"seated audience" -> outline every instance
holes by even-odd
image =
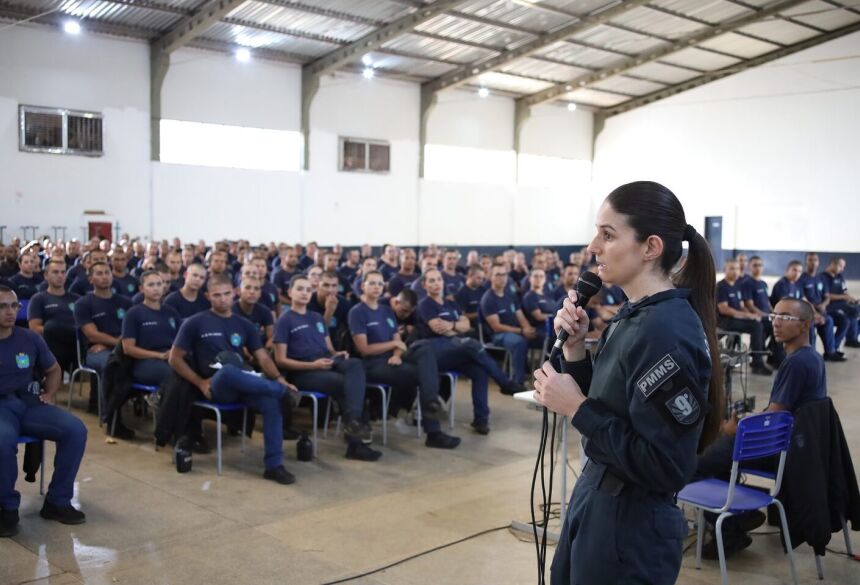
[[[368,381],[392,385],[393,399],[399,399],[392,410],[396,412],[401,407],[410,410],[417,386],[422,408],[422,425],[427,435],[425,446],[451,450],[459,445],[460,439],[441,432],[439,419],[445,417],[439,401],[439,373],[435,355],[429,345],[418,343],[408,349],[398,332],[396,316],[389,306],[379,303],[384,287],[384,280],[381,272],[369,272],[364,275],[362,300],[348,312],[349,328],[355,348],[363,360]]]
[[[28,307],[28,327],[42,336],[63,370],[70,371],[76,362],[74,304],[79,297],[66,291],[63,287],[65,280],[65,262],[61,260],[49,260],[45,267],[44,273],[47,284],[46,291],[38,293],[31,298]]]
[[[178,374],[197,388],[205,399],[220,403],[243,402],[263,415],[264,461],[265,470],[263,477],[284,485],[294,483],[295,477],[283,467],[283,426],[281,402],[297,389],[287,382],[274,365],[261,343],[259,333],[250,322],[232,313],[233,289],[231,278],[224,273],[211,276],[207,285],[208,295],[212,305],[210,310],[201,312],[185,320],[180,328],[170,352],[169,364]],[[248,369],[242,357],[243,351],[248,351],[260,366],[265,376],[261,377]]]
[[[85,523],[85,514],[72,506],[76,484],[75,479],[85,450],[87,431],[83,423],[67,411],[53,405],[55,396],[62,382],[62,371],[42,338],[34,332],[14,325],[19,307],[19,302],[14,292],[6,286],[0,286],[0,537],[12,537],[18,532],[20,495],[15,489],[18,472],[18,438],[24,434],[56,443],[53,475],[40,512],[42,518],[72,525]]]
[[[399,269],[398,264],[398,250],[396,246],[389,244],[383,244],[383,252],[379,262],[378,269],[386,282],[390,281],[393,276],[398,273]]]
[[[847,325],[847,320],[844,315],[839,313],[832,315],[827,312],[827,307],[829,303],[829,292],[825,290],[824,280],[818,275],[819,258],[817,253],[811,252],[806,255],[806,262],[805,271],[801,276],[798,283],[802,290],[804,298],[809,301],[815,311],[814,326],[823,344],[825,352],[824,357],[825,361],[845,361],[845,355],[837,349],[845,339]],[[810,345],[815,346],[814,332],[810,331]]]
[[[510,275],[510,276],[515,282],[519,283],[528,276],[529,270],[526,260],[525,252],[515,252]]]
[[[771,304],[775,306],[778,301],[784,298],[792,298],[799,299],[803,297],[802,288],[798,282],[803,270],[801,262],[797,260],[792,260],[787,266],[783,276],[775,283],[771,297]]]
[[[309,280],[304,275],[297,275],[292,280],[289,292],[293,302],[290,311],[285,312],[277,321],[275,335],[275,362],[279,368],[287,372],[290,379],[297,387],[329,394],[338,401],[344,422],[344,433],[348,444],[346,458],[367,461],[377,461],[383,453],[371,449],[365,442],[370,443],[372,436],[369,425],[362,420],[366,386],[366,374],[361,360],[350,358],[346,351],[335,351],[321,315],[307,309],[312,293]]]
[[[269,352],[273,347],[273,331],[274,319],[271,311],[260,302],[261,292],[261,281],[251,276],[245,276],[240,283],[238,300],[233,303],[232,312],[237,315],[251,322],[259,333],[261,344]],[[245,357],[249,362],[252,357],[249,352]]]
[[[209,310],[211,304],[202,290],[206,281],[206,269],[200,264],[195,263],[186,268],[184,286],[179,290],[168,294],[163,301],[165,305],[173,307],[179,314],[183,320],[203,311]]]
[[[567,263],[564,267],[558,284],[552,292],[551,297],[557,304],[562,303],[564,299],[568,297],[571,290],[575,291],[577,282],[581,274],[580,265],[573,263]]]
[[[339,330],[346,330],[350,305],[346,298],[337,294],[338,282],[339,282],[337,274],[333,272],[324,272],[321,277],[319,285],[308,304],[308,309],[322,315],[332,342],[338,349],[346,349],[340,346]]]
[[[521,386],[525,379],[525,370],[529,341],[537,339],[537,333],[523,313],[518,296],[510,292],[506,286],[508,275],[506,267],[502,264],[493,264],[490,282],[491,287],[482,296],[480,306],[483,318],[492,336],[490,341],[494,344],[504,347],[511,355],[513,370],[512,380]],[[543,276],[543,270],[533,268],[533,273],[536,272]]]
[[[19,249],[17,245],[9,244],[4,249],[3,261],[0,264],[0,278],[9,279],[20,271],[18,260],[19,256]]]
[[[349,281],[339,273],[340,254],[329,252],[324,255],[323,266],[323,272],[334,272],[338,279],[337,294],[345,297],[347,295],[349,288]]]
[[[150,262],[144,262],[143,266],[146,267],[145,271],[155,271],[160,275],[163,283],[162,289],[162,302],[170,292],[177,292],[170,290],[170,273],[167,266],[164,262],[158,261],[149,266]],[[141,290],[132,297],[132,303],[135,305],[142,303],[144,300],[144,294]]]
[[[858,348],[860,344],[858,340],[858,317],[860,313],[857,299],[848,293],[848,288],[843,274],[846,264],[844,258],[834,257],[829,263],[826,269],[820,275],[825,285],[830,301],[827,307],[828,313],[832,315],[835,322],[838,314],[847,321],[845,347]]]
[[[547,332],[546,325],[547,319],[554,318],[557,311],[558,301],[544,294],[545,277],[541,270],[533,270],[529,276],[530,290],[523,296],[522,305],[522,311],[529,323],[535,329],[535,339],[542,344]]]
[[[398,328],[398,332],[401,338],[409,344],[417,337],[416,320],[415,313],[418,303],[418,296],[409,288],[404,288],[398,295],[388,298],[388,303],[397,318]]]
[[[460,256],[459,251],[452,249],[447,249],[443,256],[443,269],[441,273],[445,287],[445,297],[449,300],[454,300],[456,293],[464,286],[465,280],[463,276],[458,270],[458,264]]]
[[[472,328],[476,328],[481,299],[486,290],[484,286],[485,280],[485,275],[483,269],[476,264],[469,267],[466,277],[464,285],[455,295],[455,300],[463,312],[469,320]]]
[[[39,264],[38,257],[33,252],[25,252],[18,258],[19,271],[8,279],[8,287],[14,290],[19,301],[31,299],[39,290],[40,285],[44,282],[44,277],[38,270]]]
[[[415,251],[410,248],[402,248],[400,256],[400,270],[388,280],[388,294],[393,297],[399,294],[401,290],[409,287],[418,279],[420,275],[416,268],[416,256]]]
[[[339,275],[347,280],[350,286],[359,268],[361,257],[359,250],[351,249],[347,251],[346,259],[343,264],[338,268]],[[352,291],[348,291],[350,295]]]
[[[409,287],[416,295],[419,302],[425,298],[427,294],[425,287],[424,287],[422,279],[419,277],[412,282]],[[438,270],[436,257],[427,256],[421,260],[421,270],[420,272],[422,276],[429,270]]]
[[[759,375],[771,375],[772,371],[764,364],[763,355],[764,351],[763,338],[763,329],[760,316],[747,310],[743,305],[743,296],[737,284],[738,272],[738,264],[736,260],[730,260],[725,263],[724,271],[726,276],[717,285],[717,296],[718,326],[727,331],[750,334],[751,338],[750,348],[752,355],[752,372]]]
[[[93,289],[89,276],[90,272],[90,267],[96,263],[107,263],[107,255],[101,250],[85,251],[82,256],[81,263],[72,267],[66,274],[66,287],[71,293],[83,296],[92,291]]]
[[[287,246],[280,257],[280,266],[274,270],[271,276],[273,284],[278,288],[280,301],[282,305],[289,306],[290,300],[288,295],[289,291],[289,284],[292,278],[301,271],[298,264],[298,256],[293,248]]]
[[[109,258],[112,269],[113,281],[113,289],[116,294],[132,299],[139,290],[139,280],[129,272],[127,265],[128,261],[128,257],[124,250],[119,246],[115,246],[109,253]]]
[[[256,269],[256,275],[261,284],[261,296],[259,302],[272,312],[275,318],[280,312],[280,300],[278,288],[271,282],[267,275],[268,267],[265,258],[258,256],[251,261],[251,265]]]
[[[748,312],[758,316],[761,324],[764,339],[768,340],[767,347],[770,353],[766,362],[777,367],[781,364],[785,356],[782,347],[774,338],[772,324],[768,316],[773,312],[768,292],[768,284],[763,280],[764,262],[759,256],[752,256],[749,260],[750,271],[741,289],[741,293],[744,307]]]
[[[351,283],[351,291],[353,302],[357,302],[361,295],[361,283],[364,274],[377,270],[377,262],[375,258],[371,257],[363,257],[359,269],[355,274]]]

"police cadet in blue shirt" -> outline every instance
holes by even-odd
[[[114,246],[109,255],[110,262],[112,267],[113,281],[113,285],[114,291],[118,294],[132,299],[139,290],[139,281],[135,276],[130,273],[127,266],[128,262],[128,256],[121,246]]]
[[[442,275],[445,289],[444,296],[450,300],[454,300],[456,293],[465,285],[465,279],[463,275],[459,273],[457,269],[460,255],[458,251],[453,249],[447,249],[443,256],[443,266]]]
[[[256,257],[251,261],[251,265],[255,267],[257,271],[256,277],[261,281],[261,296],[259,302],[269,309],[273,314],[273,318],[279,314],[280,300],[277,287],[267,278],[267,264],[265,258],[260,257]]]
[[[377,262],[375,258],[371,257],[366,257],[362,259],[359,269],[352,278],[351,285],[352,302],[356,303],[362,294],[361,287],[362,278],[364,274],[377,270]]]
[[[773,312],[768,292],[768,284],[763,280],[764,262],[759,256],[752,256],[749,260],[750,273],[746,277],[741,288],[741,294],[746,311],[759,317],[762,328],[763,337],[767,342],[767,347],[770,354],[767,359],[767,363],[777,367],[781,364],[785,356],[782,346],[775,341],[771,322],[768,316]]]
[[[573,263],[565,264],[557,286],[553,290],[551,296],[556,303],[563,302],[568,296],[569,291],[575,290],[575,286],[581,273],[580,265]]]
[[[281,403],[287,392],[297,392],[296,388],[287,382],[274,365],[260,342],[259,333],[250,322],[232,312],[233,290],[231,277],[227,273],[210,276],[207,289],[212,306],[211,310],[199,313],[184,321],[171,348],[169,365],[183,378],[197,387],[206,399],[222,403],[242,401],[262,414],[263,422],[265,478],[284,485],[294,483],[295,477],[283,467],[283,429]],[[246,349],[261,367],[264,377],[222,358],[224,354],[234,354],[240,363]],[[186,354],[191,354],[192,367],[186,360]]]
[[[822,279],[818,274],[819,258],[817,253],[811,252],[806,254],[806,267],[798,282],[802,290],[804,298],[809,301],[815,311],[814,320],[814,329],[810,329],[810,344],[815,348],[815,330],[823,342],[825,352],[824,357],[825,361],[846,361],[844,354],[836,349],[844,342],[847,326],[847,320],[843,314],[830,315],[826,310],[830,299]]]
[[[366,386],[366,374],[361,360],[350,358],[346,351],[335,351],[321,315],[307,309],[311,296],[310,282],[304,275],[296,275],[292,280],[289,292],[293,302],[291,308],[278,319],[275,332],[275,362],[278,367],[289,372],[290,380],[300,388],[330,394],[338,400],[344,421],[344,434],[348,444],[346,458],[367,461],[377,461],[383,454],[369,447],[372,437],[369,425],[362,420]]]
[[[469,267],[464,285],[455,295],[455,300],[463,312],[470,321],[472,328],[476,326],[479,312],[481,299],[485,291],[484,284],[486,276],[483,269],[480,265],[475,264]]]
[[[429,268],[422,275],[421,280],[427,292],[426,298],[418,303],[417,312],[417,325],[420,337],[428,340],[435,353],[440,371],[455,370],[463,372],[472,382],[472,398],[474,417],[471,425],[477,433],[484,435],[489,433],[488,375],[499,384],[501,391],[507,395],[526,390],[524,386],[509,379],[501,370],[496,362],[484,349],[476,339],[461,337],[471,329],[469,321],[454,301],[444,299],[444,284],[439,269]]]
[[[245,276],[240,283],[239,290],[239,299],[233,303],[232,312],[250,321],[258,331],[262,345],[267,350],[271,350],[273,346],[273,333],[274,319],[271,311],[259,302],[261,294],[261,282],[252,276]],[[245,358],[251,358],[250,353]]]
[[[806,300],[786,297],[777,303],[771,316],[775,338],[783,345],[787,356],[776,372],[766,412],[792,411],[806,403],[825,398],[827,394],[825,365],[822,358],[810,344],[810,333],[814,318],[814,310]],[[732,417],[721,424],[719,437],[698,459],[696,474],[700,478],[717,477],[725,480],[729,478],[733,462],[732,457],[738,420],[737,413],[733,412]],[[757,511],[728,517],[722,526],[724,551],[727,556],[750,545],[752,541],[747,532],[761,525],[765,519],[764,513]],[[746,462],[747,467],[775,473],[777,464],[776,457]],[[703,548],[703,557],[716,559],[718,554],[713,540]],[[711,524],[716,520],[716,514],[706,513],[706,517]]]
[[[298,261],[298,256],[294,248],[288,247],[284,249],[280,259],[280,265],[276,267],[271,276],[271,281],[278,288],[280,301],[284,305],[289,306],[290,302],[288,294],[290,282],[293,277],[301,271]]]
[[[420,273],[416,269],[416,254],[414,250],[410,248],[405,248],[401,250],[400,259],[400,268],[398,272],[392,276],[390,280],[387,280],[387,289],[388,293],[391,297],[395,297],[405,288],[407,288],[420,277]]]
[[[209,310],[210,304],[203,290],[206,280],[206,270],[200,263],[193,263],[186,269],[184,286],[179,290],[168,294],[164,299],[164,304],[173,308],[178,312],[183,320],[201,312]]]
[[[65,278],[65,261],[57,259],[47,261],[44,270],[47,286],[46,291],[38,293],[31,298],[28,307],[28,327],[43,337],[63,370],[70,370],[76,359],[76,350],[75,323],[73,309],[75,302],[79,297],[65,291],[63,287]]]
[[[803,271],[802,263],[797,260],[791,260],[787,266],[783,276],[775,284],[771,296],[771,305],[775,306],[778,301],[784,298],[792,298],[799,299],[803,297],[803,293],[802,288],[798,282]]]
[[[568,417],[583,437],[583,449],[589,459],[576,483],[552,564],[552,585],[604,585],[620,583],[675,584],[680,568],[687,525],[683,512],[675,505],[674,496],[691,478],[695,469],[697,448],[709,444],[719,429],[719,412],[724,407],[719,373],[717,348],[713,307],[715,273],[710,250],[705,240],[686,222],[681,204],[667,188],[652,182],[637,182],[614,189],[599,209],[596,223],[598,232],[588,248],[597,258],[600,276],[620,286],[629,298],[602,336],[592,365],[584,345],[588,319],[584,310],[573,305],[577,293],[572,292],[554,321],[556,332],[564,329],[570,336],[563,348],[563,373],[558,373],[548,361],[535,374],[535,399],[551,410]],[[682,241],[689,241],[689,253],[682,271],[672,274],[682,254]]]
[[[162,288],[162,302],[171,291],[170,288],[170,273],[165,263],[158,261],[150,268],[145,269],[144,272],[151,270],[157,272],[161,277],[164,284]],[[144,300],[144,294],[141,288],[132,298],[132,303],[135,305],[142,303]],[[113,289],[116,290],[116,286],[114,285]],[[141,277],[143,273],[141,272]]]
[[[522,306],[522,310],[528,321],[535,330],[535,338],[542,343],[546,336],[546,323],[548,318],[554,317],[557,307],[557,301],[543,293],[546,278],[542,271],[538,270],[533,270],[529,277],[530,289],[523,297]]]
[[[120,342],[122,323],[127,311],[132,307],[132,301],[126,297],[117,295],[112,292],[112,276],[110,268],[106,262],[99,261],[91,264],[89,269],[90,283],[94,291],[87,294],[75,302],[74,309],[76,326],[81,331],[83,339],[89,344],[86,354],[85,362],[102,374],[112,349]],[[89,403],[89,412],[97,412],[99,392],[92,382]]]
[[[17,442],[21,434],[56,442],[54,473],[40,514],[43,518],[55,520],[65,524],[79,524],[85,522],[85,515],[71,505],[71,500],[74,494],[75,478],[85,450],[87,431],[82,422],[68,412],[53,405],[54,397],[61,384],[62,373],[59,366],[42,338],[32,331],[13,325],[20,305],[14,292],[8,287],[0,286],[0,537],[12,537],[18,532],[20,494],[15,489],[18,462],[17,453]],[[41,390],[32,384],[43,377]]]
[[[15,291],[19,300],[28,300],[36,294],[44,280],[44,276],[36,271],[39,264],[38,258],[33,252],[29,251],[21,254],[18,261],[19,265],[19,272],[15,274],[8,279],[9,287]]]
[[[312,295],[307,309],[322,315],[331,339],[334,344],[338,344],[338,328],[346,328],[350,305],[346,298],[337,293],[339,282],[338,275],[334,272],[323,272],[316,291]]]
[[[67,273],[66,286],[69,291],[82,297],[93,290],[93,286],[90,279],[90,269],[94,263],[107,263],[107,254],[101,250],[96,249],[83,255],[81,265],[74,266]],[[70,282],[69,276],[76,268],[80,269]]]
[[[427,292],[424,284],[423,275],[429,270],[438,270],[438,269],[435,257],[424,257],[421,262],[421,276],[413,281],[409,286],[409,287],[416,295],[419,302],[426,298]],[[442,278],[440,270],[439,272],[441,278]]]
[[[744,297],[737,283],[739,272],[737,260],[727,260],[724,266],[725,278],[718,283],[716,295],[719,327],[728,331],[750,334],[751,338],[750,348],[752,352],[752,365],[751,369],[754,374],[769,376],[773,373],[764,363],[762,355],[764,351],[762,317],[758,314],[747,310],[743,305]]]
[[[505,265],[497,263],[491,267],[491,288],[483,294],[480,305],[482,316],[492,335],[491,342],[501,346],[510,352],[513,365],[513,380],[518,384],[523,384],[525,377],[525,368],[529,342],[537,338],[536,330],[526,318],[520,306],[519,298],[506,287],[508,272]]]
[[[825,284],[825,289],[828,293],[830,301],[826,310],[837,320],[837,315],[842,315],[847,322],[846,331],[845,347],[858,348],[860,344],[858,337],[858,317],[860,313],[857,299],[849,294],[843,273],[846,265],[844,258],[836,257],[829,262],[827,267],[820,276]]]
[[[427,435],[425,445],[432,448],[453,449],[459,445],[460,439],[441,432],[439,420],[445,416],[439,400],[439,372],[435,355],[431,347],[424,343],[414,343],[409,349],[398,334],[397,317],[389,305],[379,303],[384,287],[384,280],[381,272],[373,271],[364,275],[362,301],[351,309],[348,316],[350,333],[357,351],[362,357],[369,381],[391,385],[398,403],[391,409],[395,414],[400,408],[411,409],[417,386],[422,408],[422,425]]]
[[[378,269],[383,276],[385,282],[390,281],[393,276],[398,273],[398,251],[397,247],[391,244],[383,244],[383,252],[379,261],[379,267]]]

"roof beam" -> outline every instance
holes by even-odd
[[[443,13],[464,0],[436,0],[436,1],[416,10],[408,15],[401,17],[361,38],[316,60],[305,66],[303,74],[319,76],[333,71],[353,61],[365,53],[378,49],[385,43],[397,37],[410,31],[421,24]]]
[[[860,21],[855,23],[780,49],[765,54],[742,63],[707,73],[701,76],[679,84],[636,98],[613,107],[606,108],[602,110],[606,117],[617,115],[643,106],[746,70],[838,38],[855,32],[860,31]]]
[[[169,30],[153,42],[153,47],[158,51],[162,51],[169,54],[189,43],[246,1],[247,0],[209,0],[192,14],[185,17]]]
[[[58,11],[43,14],[38,11],[31,10],[0,0],[0,17],[13,21],[25,21],[61,28],[67,16]],[[153,29],[110,23],[91,18],[86,18],[81,21],[85,29],[93,32],[138,39],[150,39],[157,36],[159,32]]]
[[[696,32],[677,39],[669,46],[658,49],[647,54],[627,58],[611,66],[579,77],[565,83],[559,83],[550,88],[523,98],[526,105],[533,106],[558,97],[573,90],[588,87],[605,79],[620,74],[647,63],[656,61],[678,51],[695,46],[702,42],[751,24],[809,0],[782,0],[753,14],[730,20],[723,23],[717,27],[701,32]]]
[[[628,0],[617,5],[597,13],[592,13],[571,24],[563,25],[533,40],[472,65],[464,66],[423,85],[422,92],[433,93],[465,83],[483,73],[499,67],[514,60],[529,56],[547,46],[578,33],[607,22],[611,19],[640,6],[646,4],[648,0]]]
[[[353,23],[377,27],[385,26],[385,22],[344,12],[336,10],[303,4],[292,0],[256,0],[263,3],[281,7],[300,12],[317,15]]]

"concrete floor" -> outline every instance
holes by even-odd
[[[87,524],[72,527],[46,522],[37,515],[41,504],[37,484],[18,483],[22,496],[20,533],[14,539],[0,539],[0,585],[27,583],[66,585],[78,583],[168,585],[320,584],[359,574],[482,531],[499,529],[349,583],[366,585],[473,584],[524,584],[537,582],[534,544],[506,528],[512,520],[529,521],[529,488],[540,429],[540,414],[491,389],[492,433],[484,438],[469,430],[471,410],[466,383],[461,382],[458,393],[456,434],[464,439],[459,449],[450,453],[427,449],[412,435],[400,435],[391,424],[389,442],[379,463],[360,463],[343,459],[343,442],[332,437],[320,441],[319,459],[306,464],[295,461],[295,443],[285,443],[287,467],[299,477],[295,485],[284,487],[262,480],[262,438],[256,433],[245,454],[240,453],[238,438],[226,438],[223,477],[215,474],[215,455],[194,455],[193,472],[179,476],[171,464],[170,450],[155,451],[150,441],[107,443],[93,416],[81,414],[90,430],[89,446],[78,477],[77,500],[87,514]],[[789,583],[789,572],[777,535],[757,534],[751,547],[731,558],[728,564],[733,584]],[[860,462],[860,399],[856,381],[860,372],[860,351],[850,350],[848,364],[828,364],[829,391],[838,409],[858,466]],[[860,563],[829,553],[824,560],[825,583],[860,584]],[[695,549],[691,537],[678,583],[716,584],[720,579],[717,563],[705,561],[701,572],[694,568]],[[800,583],[818,583],[811,549],[804,545],[796,550]],[[751,392],[766,405],[770,379],[751,377]],[[125,416],[142,436],[149,436],[150,422]],[[577,433],[571,433],[572,469],[579,469]],[[836,550],[846,550],[838,533],[829,545]],[[207,423],[207,431],[214,446],[214,427]],[[860,540],[854,532],[855,552],[860,552]],[[765,525],[758,532],[773,532]],[[308,421],[300,416],[296,426]]]

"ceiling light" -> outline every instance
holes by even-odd
[[[362,58],[361,60],[364,65],[368,67],[372,66],[373,62],[371,57],[370,54],[365,54]]]
[[[375,73],[374,69],[371,67],[365,67],[362,74],[365,79],[370,79],[374,77]]]
[[[68,34],[75,35],[81,33],[81,26],[79,22],[74,20],[68,20],[63,25],[63,30]]]
[[[251,51],[247,48],[242,47],[238,49],[235,54],[237,60],[241,62],[246,62],[250,61],[251,57]]]
[[[479,88],[478,93],[479,97],[484,98],[488,97],[490,92],[488,88],[484,87],[480,87],[482,88]]]
[[[576,111],[577,107],[576,103],[570,102],[567,105],[567,110],[571,112]]]

